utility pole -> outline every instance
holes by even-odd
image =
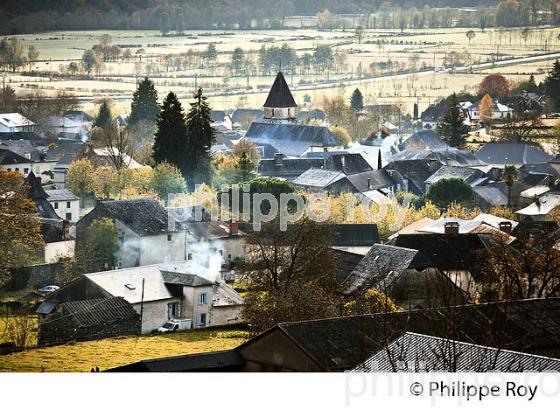
[[[142,282],[141,299],[140,310],[141,324],[143,320],[143,312],[144,294],[145,282],[145,278],[142,278]]]

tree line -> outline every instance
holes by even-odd
[[[283,28],[287,16],[318,14],[318,25],[322,28],[332,28],[356,23],[355,18],[328,18],[336,14],[356,14],[364,16],[361,25],[370,28],[397,28],[412,27],[417,28],[467,26],[490,27],[494,25],[507,27],[523,25],[557,24],[560,16],[557,3],[544,0],[502,0],[496,11],[485,8],[487,2],[480,0],[465,0],[457,2],[450,0],[396,0],[392,1],[338,0],[258,0],[235,1],[207,0],[171,0],[96,1],[64,2],[49,0],[38,2],[31,0],[7,0],[0,7],[0,33],[9,34],[55,30],[118,29],[156,29],[165,34],[179,34],[188,29],[235,28]],[[459,9],[466,6],[477,8],[476,12]]]

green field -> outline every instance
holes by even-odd
[[[0,356],[0,372],[88,372],[96,366],[103,370],[145,359],[229,349],[236,347],[245,341],[248,335],[244,332],[237,330],[217,330],[206,329],[162,335],[113,338],[96,341],[82,342],[66,345],[42,348],[32,348],[21,352]]]

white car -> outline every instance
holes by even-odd
[[[39,289],[38,288],[38,292],[45,293],[52,293],[60,289],[60,287],[55,285],[47,285],[49,286],[45,286]]]

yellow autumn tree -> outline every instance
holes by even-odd
[[[39,220],[36,216],[36,207],[34,202],[28,198],[28,187],[19,173],[15,172],[8,172],[1,168],[0,170],[0,287],[10,280],[10,268],[35,262],[45,245],[41,233],[41,228]]]
[[[492,123],[493,115],[493,111],[492,107],[493,103],[491,98],[490,95],[486,94],[482,99],[480,103],[480,120],[488,124]]]

